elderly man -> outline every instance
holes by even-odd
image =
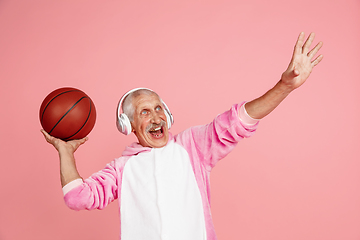
[[[120,239],[125,240],[147,240],[164,239],[195,240],[216,239],[215,233],[210,211],[210,193],[209,178],[211,169],[234,148],[239,140],[252,135],[255,131],[259,120],[274,110],[289,93],[303,84],[309,76],[312,70],[322,59],[322,55],[315,57],[322,45],[321,41],[310,51],[310,46],[314,38],[313,32],[305,41],[305,34],[301,33],[296,43],[291,62],[278,83],[264,95],[250,102],[233,105],[230,110],[217,116],[210,124],[190,128],[174,136],[168,131],[174,121],[167,106],[156,93],[148,89],[139,89],[131,90],[122,97],[119,103],[117,118],[117,127],[124,134],[135,133],[139,143],[134,143],[125,149],[121,157],[112,161],[102,170],[83,181],[76,169],[74,153],[79,146],[86,142],[87,138],[65,142],[51,136],[42,130],[46,140],[56,148],[60,157],[61,182],[63,187],[65,203],[71,208],[76,210],[87,209],[102,209],[115,199],[119,199],[120,215]]]

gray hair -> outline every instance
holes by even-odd
[[[135,107],[133,104],[133,99],[140,95],[155,95],[159,98],[161,102],[163,102],[157,93],[152,91],[148,89],[140,89],[133,92],[131,92],[128,96],[127,95],[123,101],[122,106],[122,110],[124,114],[126,114],[130,121],[131,122],[133,122],[134,119]]]

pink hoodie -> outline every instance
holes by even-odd
[[[174,136],[170,135],[169,143],[171,140],[180,145],[187,151],[195,177],[201,196],[204,214],[205,218],[206,234],[208,240],[217,240],[211,215],[210,204],[210,172],[217,162],[223,158],[234,149],[237,144],[241,139],[249,137],[254,134],[258,124],[251,125],[245,124],[239,118],[239,110],[243,104],[235,104],[230,110],[218,115],[210,124],[190,128]],[[124,166],[130,158],[143,152],[149,152],[152,148],[144,147],[137,143],[134,143],[125,149],[121,157],[112,161],[102,170],[94,174],[86,180],[82,184],[75,187],[65,194],[64,198],[68,207],[75,210],[80,210],[85,209],[89,210],[96,209],[102,209],[115,199],[119,200],[119,208],[121,205],[121,192],[123,172]]]

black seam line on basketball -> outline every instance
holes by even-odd
[[[67,140],[74,136],[83,129],[83,128],[88,121],[90,117],[92,108],[92,104],[91,103],[92,103],[90,98],[86,97],[84,98],[88,98],[90,103],[90,106],[89,112],[88,116],[86,120],[82,126],[77,132],[72,135],[68,137],[63,139],[64,140],[66,141]]]
[[[73,89],[75,90],[69,90],[61,93],[52,98],[47,104],[44,109],[42,113],[41,119],[41,123],[42,122],[44,114],[46,110],[49,105],[53,100],[61,95],[69,92],[73,92],[75,91],[82,92],[79,90]]]
[[[83,97],[81,98],[67,111],[58,121],[53,127],[49,133],[50,135],[51,133],[54,129],[61,121],[78,103],[83,99],[88,97]]]

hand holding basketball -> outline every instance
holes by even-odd
[[[47,142],[51,144],[56,148],[59,153],[61,153],[62,150],[67,150],[73,153],[77,150],[79,146],[86,142],[88,139],[88,137],[87,137],[80,139],[68,141],[66,142],[58,138],[56,138],[50,135],[44,130],[42,129],[41,131],[43,134]]]

